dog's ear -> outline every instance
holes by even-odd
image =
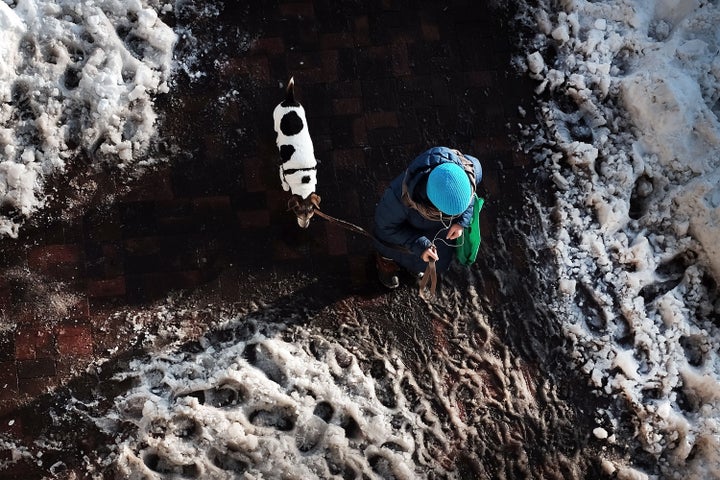
[[[319,205],[321,201],[321,197],[317,194],[316,193],[312,193],[310,196],[310,200],[312,204],[313,204],[315,208],[319,208]]]
[[[292,195],[288,201],[288,210],[294,210],[298,208],[300,204],[299,197],[298,195]]]

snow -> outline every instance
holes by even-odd
[[[555,186],[553,202],[544,213],[547,238],[558,267],[549,286],[555,288],[550,308],[572,347],[567,354],[598,396],[615,400],[611,421],[586,433],[609,445],[636,441],[657,462],[653,465],[630,458],[601,458],[603,470],[620,478],[720,478],[720,300],[720,147],[720,7],[707,0],[540,0],[539,6],[523,8],[535,30],[517,61],[537,83],[538,123],[525,126],[540,173]],[[136,386],[115,400],[114,411],[98,424],[123,430],[114,465],[131,478],[153,478],[162,473],[225,479],[242,470],[263,476],[271,468],[302,477],[351,471],[371,477],[391,470],[395,478],[408,478],[442,454],[452,455],[454,442],[481,446],[484,430],[475,427],[491,415],[456,410],[460,389],[442,397],[440,368],[428,361],[424,389],[392,351],[380,352],[390,395],[359,367],[358,353],[298,328],[292,341],[261,329],[231,345],[204,344],[198,353],[168,349],[134,363],[126,374]],[[155,95],[172,93],[168,83],[175,68],[190,68],[172,61],[177,34],[157,16],[174,7],[154,0],[4,0],[0,10],[0,235],[17,237],[21,224],[48,203],[51,179],[63,177],[77,156],[87,156],[96,167],[130,172],[146,159],[156,133]],[[489,402],[507,403],[512,386],[523,414],[545,419],[546,407],[533,404],[534,389],[514,367],[460,339],[467,360],[454,372],[468,392],[481,390]],[[633,438],[621,438],[611,429],[629,415],[635,428]],[[447,413],[446,424],[431,415],[429,392]],[[422,399],[419,407],[398,392],[408,383]],[[493,369],[501,392],[494,391],[481,369]],[[13,451],[18,458],[31,455],[19,447]],[[186,71],[193,78],[202,78],[202,71]],[[484,320],[471,319],[490,332]]]
[[[133,362],[131,374],[139,386],[116,400],[116,418],[137,431],[121,444],[116,462],[119,473],[127,478],[153,478],[159,473],[183,473],[200,478],[232,478],[233,474],[244,474],[248,478],[299,476],[305,478],[330,478],[333,474],[374,476],[373,472],[385,471],[397,479],[414,479],[411,455],[416,449],[412,429],[424,425],[420,415],[406,409],[387,407],[376,397],[375,380],[361,370],[355,356],[342,346],[305,335],[288,342],[258,330],[245,340],[215,348],[210,347],[196,354],[177,352]],[[401,376],[405,366],[396,364],[392,372]]]
[[[172,69],[172,56],[177,34],[159,19],[154,1],[134,0],[122,2],[107,0],[18,0],[0,2],[0,163],[0,236],[17,237],[21,224],[46,204],[52,178],[61,177],[80,155],[89,156],[95,167],[124,170],[139,162],[147,153],[156,133],[156,114],[153,108],[154,95],[168,91],[167,81]]]
[[[527,130],[544,138],[534,153],[558,189],[550,209],[549,239],[558,260],[557,303],[567,336],[573,340],[575,363],[601,395],[617,397],[619,410],[629,410],[637,423],[636,433],[644,449],[657,457],[659,472],[669,478],[719,478],[720,468],[717,451],[720,444],[719,378],[720,374],[717,285],[720,280],[720,137],[720,34],[720,11],[714,2],[695,0],[660,1],[614,0],[599,2],[567,0],[558,12],[545,1],[533,14],[538,35],[530,40],[525,61],[528,74],[537,81],[541,125]],[[642,472],[629,461],[623,477],[638,478],[658,472]],[[595,435],[601,439],[607,434],[596,428]]]

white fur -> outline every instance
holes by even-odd
[[[299,195],[304,199],[316,191],[316,169],[317,161],[315,157],[313,144],[309,132],[305,112],[303,106],[295,106],[285,107],[278,103],[273,112],[274,128],[277,134],[276,142],[278,149],[283,145],[292,145],[295,149],[290,159],[281,165],[279,171],[282,184],[284,190]],[[298,134],[290,136],[284,135],[280,128],[282,117],[290,111],[295,111],[303,122],[303,128]],[[300,171],[290,174],[285,174],[285,170],[299,169],[312,168],[313,170]],[[302,183],[301,179],[306,176],[312,177],[309,183]]]

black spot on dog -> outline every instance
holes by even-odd
[[[304,168],[288,169],[284,169],[284,174],[288,176],[289,176],[301,171],[316,171],[315,167],[312,167],[308,168]]]
[[[301,181],[303,184],[307,184],[310,183],[311,179],[311,177],[309,176],[303,176],[301,180]]]
[[[295,148],[291,145],[282,145],[280,148],[280,155],[283,162],[283,163],[289,161],[295,151]]]
[[[302,120],[298,114],[294,111],[290,111],[283,116],[280,123],[280,128],[283,134],[287,136],[295,135],[302,131],[304,125]]]

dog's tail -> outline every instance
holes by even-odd
[[[299,106],[299,103],[295,100],[294,91],[294,77],[291,77],[288,83],[286,93],[286,97],[282,104],[283,107]]]

